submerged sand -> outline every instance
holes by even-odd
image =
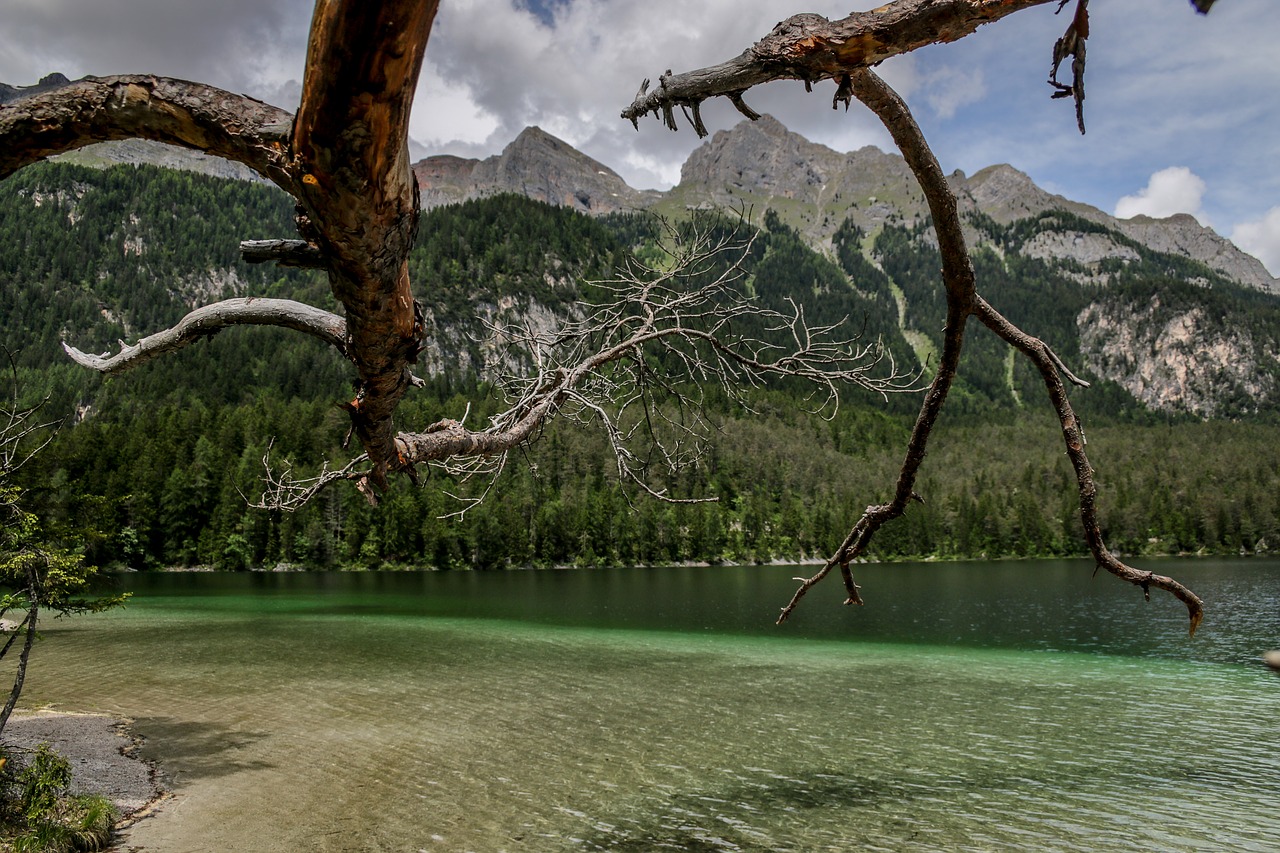
[[[14,713],[5,729],[2,739],[5,745],[22,749],[33,749],[44,741],[70,762],[73,774],[72,790],[77,793],[99,794],[113,802],[121,812],[123,825],[144,816],[165,794],[164,780],[157,769],[137,756],[140,740],[129,730],[129,721],[110,716],[41,711]]]

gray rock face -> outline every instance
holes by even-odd
[[[636,191],[611,169],[537,127],[526,129],[498,155],[481,160],[471,160],[445,155],[429,157],[414,165],[414,171],[418,179],[424,208],[502,193],[515,193],[551,204],[568,207],[593,215],[645,207],[652,203],[657,194]]]
[[[1126,220],[1118,219],[1096,208],[1049,193],[1036,186],[1027,175],[1006,164],[985,168],[963,183],[959,189],[962,198],[997,221],[1007,223],[1053,209],[1063,209],[1114,230],[1155,251],[1184,256],[1200,262],[1240,283],[1263,290],[1280,293],[1280,282],[1268,273],[1260,261],[1244,252],[1190,215],[1180,214],[1161,219],[1139,216]]]
[[[125,140],[96,143],[50,159],[98,168],[106,168],[117,164],[149,165],[209,175],[234,180],[266,182],[264,178],[243,164],[208,155],[202,152],[142,139]]]
[[[1252,400],[1269,400],[1276,392],[1274,376],[1258,369],[1259,348],[1247,330],[1214,328],[1202,306],[1170,313],[1162,312],[1158,296],[1147,306],[1116,310],[1094,303],[1086,307],[1077,318],[1082,354],[1088,368],[1098,375],[1116,382],[1147,406],[1157,410],[1189,412],[1207,418],[1219,413],[1220,401],[1231,392]],[[1265,357],[1274,360],[1276,353],[1265,353]]]
[[[928,213],[923,197],[902,157],[869,147],[844,155],[791,132],[767,115],[756,122],[744,121],[728,131],[719,132],[691,154],[682,170],[681,184],[671,193],[688,207],[753,204],[771,206],[816,244],[822,244],[847,217],[868,232],[891,219],[911,222]],[[1096,208],[1045,191],[1014,167],[1003,164],[985,168],[969,178],[957,171],[949,180],[963,209],[978,210],[1004,224],[1056,209],[1065,210],[1114,230],[1156,251],[1181,255],[1203,263],[1234,280],[1259,289],[1280,293],[1280,283],[1255,259],[1186,214],[1158,220],[1142,217],[1122,221]],[[1064,233],[1059,240],[1036,244],[1035,257],[1083,259],[1124,258],[1133,251],[1105,238],[1081,239],[1082,235]]]
[[[817,244],[827,239],[848,216],[867,231],[896,216],[910,221],[925,213],[924,199],[903,159],[868,146],[851,153],[840,153],[791,132],[769,115],[755,122],[744,121],[730,130],[718,132],[692,153],[684,165],[680,183],[671,193],[687,207],[770,206]]]
[[[1114,220],[1119,230],[1127,236],[1154,250],[1187,257],[1197,260],[1239,282],[1270,292],[1280,292],[1280,281],[1270,275],[1259,260],[1245,253],[1210,228],[1203,226],[1191,215],[1177,214],[1160,220],[1141,215],[1127,220]]]

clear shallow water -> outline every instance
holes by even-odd
[[[865,609],[841,608],[837,587],[817,588],[787,627],[771,623],[793,588],[794,568],[770,567],[412,575],[138,575],[123,579],[138,593],[126,611],[51,625],[34,661],[25,701],[129,715],[172,777],[177,798],[132,831],[127,843],[154,851],[551,850],[1280,850],[1280,680],[1260,666],[1259,653],[1280,646],[1280,564],[1261,561],[1187,561],[1161,564],[1204,596],[1210,612],[1196,640],[1187,640],[1182,606],[1165,595],[1145,604],[1139,592],[1076,562],[862,566]]]

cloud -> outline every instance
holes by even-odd
[[[1237,224],[1231,233],[1231,240],[1241,249],[1259,259],[1273,276],[1280,276],[1280,206],[1270,209],[1261,219]]]
[[[1206,187],[1206,182],[1185,166],[1168,167],[1153,174],[1146,187],[1132,195],[1123,196],[1116,204],[1115,216],[1124,220],[1139,215],[1162,218],[1178,213],[1189,213],[1204,222],[1205,216],[1201,206]]]
[[[456,0],[442,5],[426,56],[432,71],[424,75],[411,129],[414,139],[437,141],[443,148],[458,142],[475,143],[486,129],[496,151],[528,125],[539,126],[612,167],[635,186],[668,186],[679,178],[680,166],[701,142],[681,118],[682,132],[673,134],[651,119],[642,122],[639,134],[619,116],[645,77],[654,82],[666,68],[684,71],[729,60],[769,31],[779,19],[778,7],[769,0],[649,0],[645,3],[579,0],[570,3],[499,0]],[[888,137],[865,111],[833,112],[829,107],[835,83],[820,84],[810,96],[799,81],[762,86],[745,98],[755,110],[771,114],[808,137],[846,150],[868,144],[888,145]],[[732,126],[743,119],[724,98],[703,105],[703,120],[712,132]],[[839,18],[848,13],[845,0],[813,0],[805,10]],[[433,108],[425,94],[438,90],[471,100],[468,107],[456,102],[452,111]]]
[[[939,117],[945,119],[953,118],[961,107],[967,106],[981,101],[987,93],[983,68],[961,69],[949,66],[945,66],[924,74],[922,80],[925,100]]]
[[[19,85],[30,84],[49,72],[60,71],[73,79],[88,74],[150,73],[199,81],[260,97],[272,95],[289,79],[301,79],[311,10],[305,0],[226,0],[216,3],[173,2],[164,0],[5,0],[5,26],[0,29],[0,81]]]

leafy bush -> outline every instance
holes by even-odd
[[[67,853],[105,849],[110,841],[114,824],[118,815],[114,805],[101,796],[72,794],[69,790],[72,776],[69,761],[51,749],[47,743],[41,743],[32,754],[29,761],[15,770],[13,757],[5,757],[0,768],[0,850],[10,850],[16,853]]]

